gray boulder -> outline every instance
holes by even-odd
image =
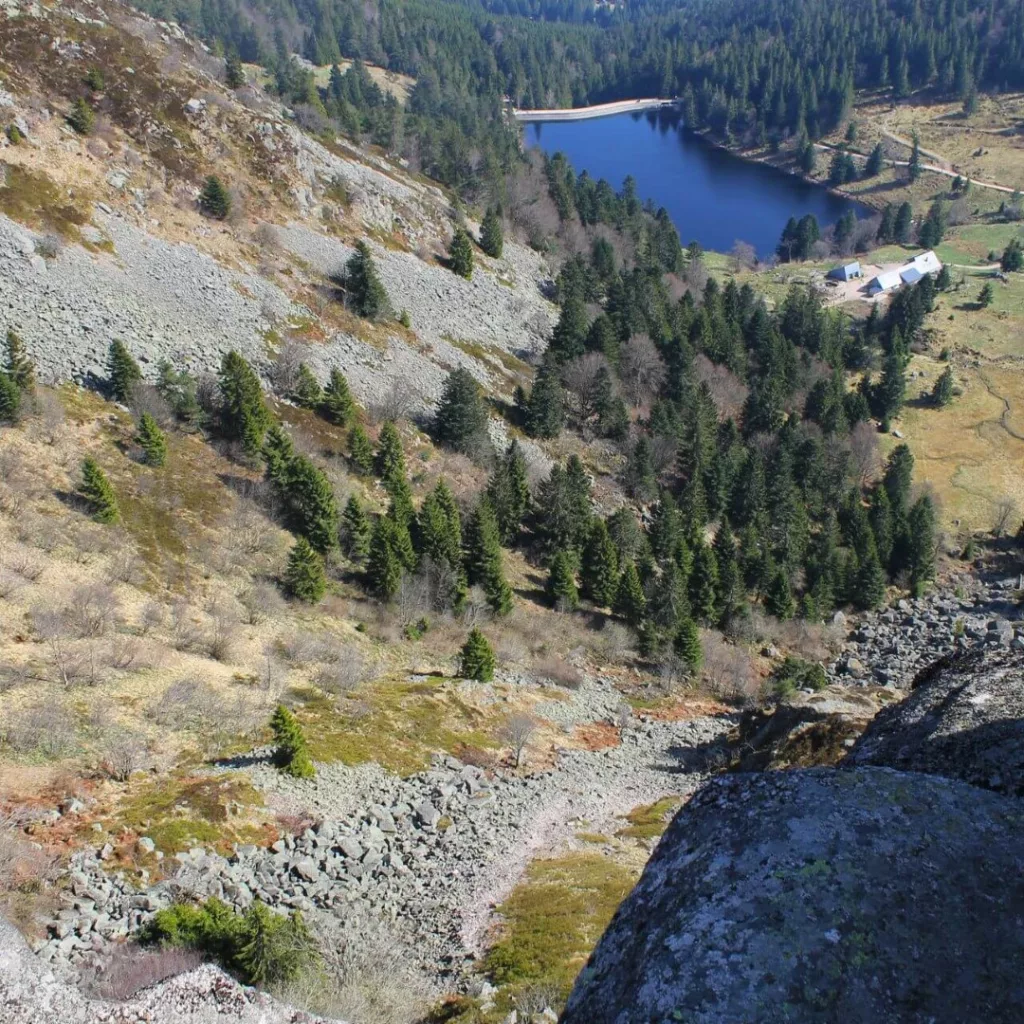
[[[976,785],[1017,796],[1024,795],[1024,651],[976,650],[941,660],[917,676],[907,699],[882,711],[864,732],[850,753],[849,762],[855,765],[883,765],[904,770],[958,778]]]
[[[1024,1000],[1024,890],[1014,884],[1024,866],[1024,826],[1018,801],[952,780],[874,768],[853,770],[815,769],[720,778],[706,785],[674,819],[633,893],[623,903],[575,985],[562,1024],[632,1024],[680,1020],[695,1024],[737,1021],[866,1024],[948,1024],[983,1020],[990,1024],[1019,1021]]]

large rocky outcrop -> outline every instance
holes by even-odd
[[[708,784],[675,819],[633,892],[621,907],[576,984],[562,1024],[636,1024],[677,1020],[694,1024],[842,1021],[846,1024],[909,1022],[1019,1021],[1024,1000],[1024,892],[1019,883],[1024,862],[1024,830],[1019,801],[948,779],[868,767],[850,771],[819,769],[726,777]]]
[[[877,713],[888,701],[896,699],[896,691],[877,686],[867,686],[855,689],[845,685],[833,684],[818,692],[798,691],[780,702],[746,710],[731,738],[733,753],[732,769],[743,772],[782,768],[810,767],[835,764],[846,757],[854,743]]]
[[[114,1003],[88,999],[78,990],[65,982],[48,966],[31,954],[17,930],[0,917],[0,1020],[5,1024],[124,1024],[146,1021],[167,1024],[299,1024],[331,1024],[326,1020],[280,1004],[265,994],[241,985],[216,967],[204,965],[147,989],[126,1002]]]
[[[1024,795],[1024,653],[1019,650],[979,650],[944,659],[917,676],[907,699],[884,710],[876,717],[851,752],[849,763],[860,765],[886,765],[904,770],[947,776],[1013,795]]]

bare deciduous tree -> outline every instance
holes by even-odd
[[[266,582],[255,582],[243,590],[239,596],[239,602],[244,612],[245,622],[250,625],[256,625],[281,613],[286,605],[276,586]]]
[[[733,701],[746,701],[756,696],[758,689],[758,679],[749,656],[742,648],[726,642],[718,632],[709,632],[704,635],[702,676],[708,689],[714,696]]]
[[[852,469],[862,485],[876,476],[879,468],[879,461],[877,431],[870,423],[861,421],[851,430],[849,440]]]
[[[537,721],[530,715],[523,713],[515,713],[508,718],[500,733],[500,739],[511,748],[516,769],[521,766],[526,747],[537,729]]]
[[[698,381],[707,385],[711,397],[715,404],[720,419],[724,420],[729,418],[738,419],[750,391],[743,382],[725,366],[714,363],[702,353],[697,353],[693,362],[695,375]]]
[[[755,268],[758,262],[756,250],[753,245],[744,241],[737,239],[734,244],[730,253],[731,260],[734,270],[747,270]]]
[[[105,634],[116,625],[121,604],[114,591],[106,584],[84,584],[74,588],[65,611],[67,623],[79,638],[99,637]]]
[[[601,396],[601,386],[603,374],[609,374],[608,362],[604,356],[595,352],[589,352],[571,361],[563,367],[562,378],[569,400],[570,411],[581,425],[585,426],[597,413]]]
[[[130,731],[118,731],[108,739],[105,745],[101,765],[102,771],[112,780],[118,782],[126,782],[134,772],[142,768],[145,762],[147,752],[146,743],[142,737]]]
[[[396,422],[408,418],[419,402],[421,396],[413,381],[405,377],[400,377],[393,380],[384,395],[370,406],[368,411],[372,420],[376,423],[391,421]]]
[[[71,686],[78,676],[78,662],[71,641],[72,633],[65,610],[47,606],[33,609],[31,616],[34,630],[47,647],[50,659],[58,682],[67,687]]]
[[[626,395],[635,407],[658,393],[665,376],[665,366],[653,341],[644,333],[632,337],[621,350],[620,373]]]
[[[1016,507],[1012,499],[1005,497],[995,504],[992,532],[993,536],[998,539],[1006,535],[1008,529],[1016,519]]]

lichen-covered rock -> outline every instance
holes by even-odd
[[[883,711],[876,717],[851,752],[849,763],[883,765],[904,770],[945,776],[1013,795],[1024,795],[1024,652],[997,649],[974,651],[940,661],[917,676],[908,699]]]
[[[1019,802],[957,781],[878,768],[849,771],[821,769],[723,777],[706,785],[673,821],[633,893],[623,903],[575,985],[562,1024],[642,1024],[679,1021],[695,1024],[802,1022],[861,1024],[1020,1021],[1024,997],[1024,892],[1019,881],[1024,863],[1024,825]]]

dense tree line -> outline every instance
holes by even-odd
[[[174,17],[232,56],[266,65],[281,95],[341,129],[414,159],[425,172],[468,193],[496,185],[516,154],[516,138],[500,115],[505,97],[519,107],[573,106],[635,96],[680,96],[686,123],[730,135],[764,139],[822,135],[849,115],[855,88],[889,88],[898,99],[923,88],[967,100],[978,88],[1002,90],[1024,88],[1024,10],[1012,0],[927,0],[876,0],[853,7],[802,0],[734,0],[725,4],[701,0],[681,6],[668,0],[601,8],[574,0],[377,0],[370,16],[361,0],[140,0],[139,6],[161,17]],[[405,108],[378,88],[359,65],[332,74],[328,87],[318,90],[311,76],[290,58],[293,50],[322,66],[350,57],[414,76],[418,80]]]

